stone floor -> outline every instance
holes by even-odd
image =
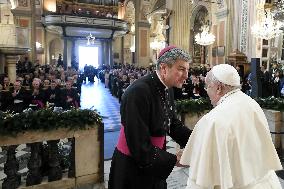
[[[81,104],[82,108],[88,108],[97,109],[104,117],[105,132],[104,139],[104,174],[105,182],[100,184],[94,185],[90,185],[77,188],[80,189],[100,189],[107,188],[107,184],[109,176],[109,172],[111,161],[112,154],[118,138],[120,123],[119,104],[117,99],[111,95],[108,89],[104,87],[103,83],[96,80],[95,83],[88,83],[83,85],[82,87]],[[171,174],[167,180],[168,185],[168,189],[181,189],[185,188],[188,175],[188,168],[178,168],[176,167]],[[22,162],[19,172],[25,175],[27,171],[25,160],[29,155],[29,151],[24,144],[17,148],[17,159]],[[1,182],[6,176],[3,172],[4,164],[5,160],[4,155],[0,147],[0,189],[1,189]],[[167,150],[170,152],[175,154],[177,145],[172,141],[170,137],[167,137]],[[280,178],[281,183],[284,187],[284,181]]]

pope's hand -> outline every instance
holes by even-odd
[[[183,153],[183,150],[179,150],[176,155],[177,159],[176,166],[179,167],[190,167],[188,165],[184,165],[180,164],[180,160]]]

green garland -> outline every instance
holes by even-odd
[[[0,111],[0,135],[10,135],[14,136],[19,133],[35,130],[40,130],[47,131],[56,129],[61,128],[66,128],[72,130],[76,130],[85,129],[99,125],[103,124],[102,121],[102,117],[94,110],[87,110],[75,109],[64,111],[60,110],[44,109],[34,111],[30,109],[20,113],[14,114]],[[175,102],[176,108],[178,114],[202,114],[204,111],[213,109],[209,99],[199,98],[201,99],[193,99],[179,100]],[[284,112],[284,99],[271,97],[269,98],[255,98],[256,101],[262,108],[275,110]]]
[[[64,111],[60,109],[55,110],[49,109],[43,109],[35,111],[28,109],[21,113],[14,114],[5,112],[0,112],[0,135],[15,135],[19,133],[34,130],[40,130],[47,131],[56,129],[61,128],[66,128],[72,130],[86,129],[98,125],[102,125],[102,117],[94,110],[87,110],[75,109]]]
[[[200,115],[201,114],[205,111],[207,110],[211,110],[213,108],[211,104],[209,99],[207,98],[201,98],[197,99],[192,99],[178,100],[175,102],[176,108],[178,114],[196,114]]]
[[[268,98],[255,98],[256,102],[261,106],[259,107],[266,109],[270,109],[279,111],[284,112],[284,99],[280,98],[270,97]]]
[[[176,109],[178,114],[188,114],[186,113],[193,114],[200,114],[207,110],[211,110],[213,108],[211,104],[209,99],[199,98],[201,99],[192,99],[180,100],[176,101]],[[254,100],[259,104],[261,108],[274,110],[284,112],[284,99],[282,98],[268,97],[270,98],[255,98]]]

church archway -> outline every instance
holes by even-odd
[[[195,65],[204,64],[208,58],[208,47],[202,46],[196,43],[195,40],[195,36],[196,34],[201,32],[201,26],[206,25],[210,25],[209,11],[208,10],[205,6],[201,5],[199,5],[193,10],[191,22],[192,24],[191,30],[190,43],[194,45],[192,45],[192,50],[193,62]]]
[[[60,53],[61,54],[63,55],[63,44],[61,39],[57,38],[56,38],[51,41],[50,40],[49,49],[49,56],[50,64],[56,64],[56,62]]]

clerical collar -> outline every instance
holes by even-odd
[[[222,96],[218,102],[217,102],[216,106],[217,106],[223,102],[226,98],[235,93],[239,91],[240,91],[240,89],[236,89],[234,90],[233,90],[227,93],[223,96]]]
[[[169,89],[168,88],[162,80],[160,74],[159,76],[159,72],[158,74],[156,70],[156,74],[160,81],[165,87],[165,89]]]

